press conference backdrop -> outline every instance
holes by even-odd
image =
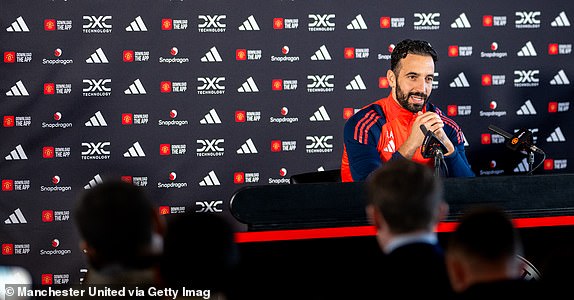
[[[0,264],[18,264],[31,269],[35,280],[48,284],[78,283],[85,267],[73,221],[73,208],[79,194],[105,180],[118,178],[145,188],[166,217],[186,211],[222,214],[235,222],[229,213],[228,201],[235,190],[247,185],[287,184],[292,174],[340,168],[343,123],[359,108],[390,93],[386,75],[393,46],[403,38],[427,39],[439,53],[431,100],[464,129],[467,146],[467,155],[477,176],[523,175],[529,170],[526,156],[506,148],[502,137],[487,130],[490,123],[511,132],[524,127],[532,131],[536,145],[547,153],[547,158],[535,155],[536,174],[572,172],[572,114],[574,63],[572,57],[574,4],[566,1],[432,1],[328,1],[248,0],[244,1],[132,0],[115,1],[39,0],[5,0],[0,2],[0,50],[4,58],[0,65],[0,111],[3,121],[0,131],[0,177],[3,185],[0,195]]]

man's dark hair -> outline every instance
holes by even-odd
[[[370,175],[368,179],[368,204],[374,205],[381,213],[392,232],[397,233],[406,233],[422,229],[426,230],[431,229],[438,217],[439,205],[443,202],[442,182],[440,177],[435,177],[431,169],[427,166],[404,159],[389,161]]]
[[[130,266],[151,246],[152,233],[154,225],[153,206],[141,188],[122,181],[106,181],[85,192],[80,198],[75,210],[75,221],[82,238],[95,252],[95,261],[91,261],[95,268],[99,268],[111,263]]]
[[[435,64],[438,60],[438,56],[436,52],[432,47],[427,41],[406,39],[397,44],[391,54],[391,70],[397,75],[400,68],[400,61],[405,58],[409,54],[413,54],[427,56],[431,56]]]
[[[521,242],[517,232],[512,223],[511,219],[500,208],[485,206],[483,207],[476,207],[467,212],[461,219],[459,224],[456,229],[451,235],[448,242],[448,249],[452,250],[456,249],[464,253],[470,258],[476,259],[480,262],[500,263],[514,258],[516,254],[522,253]]]

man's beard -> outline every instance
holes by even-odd
[[[400,85],[397,77],[396,82],[396,93],[397,99],[396,99],[402,107],[413,113],[418,113],[416,112],[422,111],[423,107],[427,104],[428,100],[428,95],[425,94],[420,92],[409,92],[406,96],[403,92],[400,87]],[[408,100],[411,96],[418,96],[423,97],[424,101],[422,104],[409,103]]]

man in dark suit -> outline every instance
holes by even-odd
[[[433,176],[432,170],[426,166],[418,164],[406,159],[402,159],[389,162],[373,172],[367,180],[368,193],[367,214],[377,230],[376,238],[385,255],[377,272],[376,281],[379,286],[379,296],[399,296],[405,299],[414,299],[415,297],[432,295],[441,299],[451,298],[452,292],[446,269],[443,250],[439,244],[435,229],[436,224],[448,214],[448,206],[443,199],[442,183],[440,178]]]

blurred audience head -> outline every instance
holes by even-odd
[[[80,198],[75,210],[75,219],[82,241],[81,247],[88,256],[92,268],[99,269],[107,265],[119,265],[129,268],[133,267],[137,268],[139,264],[144,263],[151,257],[158,254],[162,249],[155,244],[158,235],[154,233],[160,231],[160,225],[154,207],[143,190],[139,187],[122,181],[106,181],[86,191]]]
[[[517,255],[522,255],[522,244],[517,231],[514,227],[510,217],[505,214],[503,210],[493,207],[477,207],[463,214],[457,229],[449,236],[446,254],[449,276],[454,290],[460,292],[476,283],[520,278],[522,274],[522,263],[517,259]]]
[[[401,234],[419,232],[432,231],[434,227],[448,212],[448,206],[443,199],[443,190],[441,178],[435,177],[430,167],[405,159],[388,161],[367,178],[368,190],[367,213],[378,229],[393,234]]]

